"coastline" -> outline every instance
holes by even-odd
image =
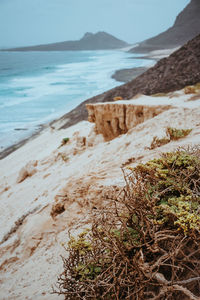
[[[113,99],[108,100],[107,97],[104,101],[103,96],[109,92],[114,90],[122,86],[118,86],[99,95],[97,95],[82,102],[72,110],[62,115],[58,118],[51,121],[45,124],[42,124],[38,130],[31,135],[8,147],[0,151],[0,161],[16,150],[20,148],[30,141],[34,139],[40,135],[45,129],[51,127],[51,126],[55,127],[59,130],[60,129],[67,128],[83,120],[87,120],[87,114],[85,104],[89,103],[93,103],[109,101],[113,101]],[[114,74],[110,77],[118,81],[125,83],[139,76],[149,69],[152,65],[146,67],[142,67],[126,69],[116,70]],[[154,60],[156,64],[156,62],[160,59],[164,57],[168,56],[173,52],[172,49],[164,49],[166,50],[154,51],[151,52],[146,55],[139,57],[134,57],[134,59],[141,59]]]
[[[149,67],[141,67],[129,69],[123,69],[115,71],[115,73],[111,77],[117,81],[121,82],[126,83],[137,77],[142,74],[149,69],[150,65]]]
[[[49,126],[47,125],[49,124],[44,124],[39,126],[41,127],[35,132],[31,135],[10,146],[6,148],[1,151],[0,152],[0,160],[1,160],[6,157],[13,152],[23,146],[28,142],[34,139],[39,136],[42,131]]]
[[[134,57],[134,59],[142,59],[154,61],[154,63],[143,67],[139,67],[127,69],[123,69],[117,70],[115,72],[112,76],[112,78],[120,82],[122,82],[126,83],[134,79],[139,76],[145,72],[151,67],[155,65],[160,59],[167,57],[172,53],[178,49],[180,47],[176,47],[176,48],[161,50],[157,50],[149,52],[148,54],[137,57]],[[130,59],[133,59],[133,57],[130,57]]]

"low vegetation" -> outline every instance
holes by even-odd
[[[157,136],[153,137],[153,139],[150,146],[150,149],[154,149],[158,147],[160,147],[174,140],[178,140],[185,137],[191,133],[192,129],[180,129],[169,127],[166,130],[166,136],[162,138],[158,138]]]
[[[159,138],[156,136],[154,136],[152,141],[151,144],[150,148],[151,150],[156,148],[159,147],[160,147],[170,142],[170,138],[167,137]]]
[[[200,92],[200,83],[195,84],[197,85],[186,86],[184,89],[184,93],[187,94],[194,94]]]
[[[167,135],[169,136],[170,140],[177,140],[185,137],[190,134],[190,131],[191,133],[192,129],[180,129],[168,127],[166,131]]]
[[[123,169],[126,185],[116,198],[111,200],[103,211],[97,211],[93,218],[91,228],[81,233],[77,238],[71,237],[68,246],[68,258],[63,258],[64,270],[58,279],[57,288],[52,291],[58,294],[65,295],[65,299],[106,299],[120,299],[157,300],[175,299],[180,300],[199,299],[200,289],[200,205],[200,148],[187,150],[179,150],[175,152],[163,154],[161,158],[152,160],[144,164],[140,164],[134,168],[127,168]]]
[[[119,101],[124,99],[120,96],[117,96],[112,99],[115,101]]]
[[[186,94],[195,94],[199,92],[200,92],[200,83],[196,83],[195,85],[190,85],[186,86],[183,90],[185,95]],[[153,94],[150,96],[155,97],[170,97],[174,95],[171,93],[166,93],[162,92],[160,93]]]
[[[161,93],[157,93],[150,96],[154,97],[167,97],[168,95],[168,93],[163,93],[165,92]]]
[[[67,144],[70,140],[67,136],[66,138],[63,138],[60,146],[61,147]]]

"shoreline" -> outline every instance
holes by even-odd
[[[115,71],[115,73],[111,77],[117,81],[121,82],[126,83],[137,77],[147,71],[151,66],[147,67],[140,67],[128,69],[122,69]]]
[[[45,128],[48,128],[49,124],[42,124],[38,130],[29,136],[10,146],[6,148],[1,151],[0,152],[0,160],[4,159],[6,157],[13,152],[23,146],[28,142],[34,139],[39,136],[41,132],[43,132]]]
[[[150,60],[154,62],[154,63],[147,65],[147,66],[124,69],[120,69],[115,71],[115,72],[112,76],[112,78],[120,82],[126,83],[134,79],[139,76],[145,72],[150,68],[156,64],[159,60],[168,56],[179,48],[180,47],[176,47],[176,48],[161,50],[157,50],[150,52],[146,55],[144,55],[136,57],[130,57],[130,59],[141,59]]]
[[[25,144],[39,136],[45,129],[55,125],[56,128],[56,124],[59,124],[57,129],[67,128],[75,124],[76,124],[82,120],[87,120],[85,105],[87,103],[95,103],[99,102],[104,101],[101,96],[117,88],[119,88],[122,86],[118,86],[101,94],[85,100],[73,109],[50,122],[42,124],[38,130],[33,134],[6,148],[0,151],[0,161],[18,149],[25,145]],[[153,66],[151,65],[145,67],[139,67],[127,69],[116,70],[114,74],[110,77],[117,81],[125,83],[139,76]],[[141,59],[154,60],[156,64],[156,62],[161,58],[165,57],[169,55],[173,52],[172,49],[166,49],[164,50],[151,52],[146,55],[139,57],[130,57],[130,59]],[[60,122],[65,124],[61,126]],[[83,115],[82,116],[81,120],[79,115]]]

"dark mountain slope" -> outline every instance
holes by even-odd
[[[198,36],[176,51],[166,58],[160,60],[157,64],[135,79],[125,84],[110,90],[104,93],[87,100],[82,103],[73,110],[60,118],[67,121],[63,127],[64,128],[68,127],[82,120],[87,119],[87,112],[85,106],[86,103],[106,102],[113,101],[113,97],[120,96],[124,99],[130,99],[139,93],[150,95],[163,92],[165,93],[183,88],[188,85],[191,85],[200,82],[200,34]]]
[[[128,46],[129,45],[125,42],[116,38],[113,36],[105,32],[99,32],[95,34],[90,33],[86,33],[80,40],[76,41],[68,41],[50,44],[33,46],[8,49],[7,51],[61,51],[88,50],[107,50],[121,48]]]
[[[155,50],[162,49],[171,48],[183,45],[184,44],[200,33],[200,0],[191,0],[184,10],[178,15],[173,26],[166,31],[154,37],[149,39],[142,42],[136,47],[131,49],[130,52],[144,53]]]

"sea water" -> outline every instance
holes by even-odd
[[[130,54],[122,51],[67,51],[65,52],[0,52],[0,151],[18,142],[22,139],[34,133],[41,125],[50,121],[68,112],[83,101],[89,98],[121,84],[113,79],[111,77],[115,70],[120,69],[138,67],[146,65],[152,62],[147,60],[130,58]]]

